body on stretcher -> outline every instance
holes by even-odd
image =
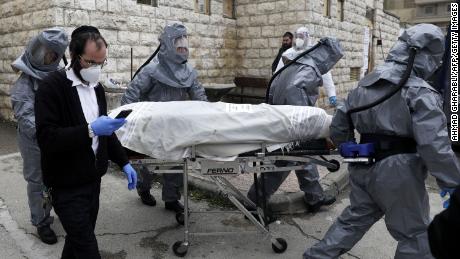
[[[120,107],[111,112],[111,116],[115,116],[122,110],[131,109],[132,113],[128,116],[127,123],[116,132],[117,136],[124,147],[158,159],[180,160],[191,155],[191,147],[195,145],[195,155],[215,160],[234,160],[243,153],[252,151],[260,148],[260,142],[269,145],[304,140],[319,139],[328,137],[330,124],[332,117],[320,108],[312,107],[280,105],[279,106],[263,104],[258,105],[221,103],[212,103],[193,101],[185,102],[148,102],[134,103]]]
[[[287,248],[287,243],[283,238],[277,237],[269,231],[267,213],[266,204],[255,204],[242,193],[225,178],[226,175],[245,174],[254,174],[254,179],[257,179],[257,175],[272,172],[281,172],[304,169],[303,163],[312,163],[326,167],[329,171],[334,172],[338,170],[340,166],[339,162],[335,160],[328,160],[323,156],[336,154],[337,153],[328,149],[327,143],[325,139],[303,142],[301,142],[290,150],[282,150],[267,152],[267,146],[262,143],[259,150],[254,151],[241,154],[233,161],[218,161],[196,156],[195,147],[191,147],[191,156],[180,160],[172,160],[156,159],[128,150],[129,157],[133,165],[142,165],[148,168],[150,172],[162,174],[167,173],[182,173],[184,177],[184,210],[190,213],[181,213],[176,215],[176,220],[185,226],[184,237],[184,241],[177,241],[173,246],[174,253],[178,256],[185,256],[190,245],[189,239],[189,235],[208,235],[213,233],[191,233],[189,230],[189,217],[191,213],[202,213],[189,210],[188,197],[188,173],[195,173],[207,176],[216,184],[222,194],[226,197],[237,207],[240,212],[244,214],[265,237],[271,241],[272,249],[277,253],[283,253]],[[299,162],[299,165],[293,166],[276,166],[275,161],[286,161]],[[246,207],[256,208],[260,223]],[[320,159],[315,158],[312,156],[320,156]],[[217,234],[230,234],[220,232]],[[265,197],[260,197],[264,202]],[[183,169],[176,169],[179,167]]]

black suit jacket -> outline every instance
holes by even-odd
[[[429,241],[432,254],[436,259],[456,259],[460,258],[459,236],[460,230],[460,187],[458,187],[450,198],[450,203],[449,207],[437,215],[435,216],[428,229]]]
[[[282,47],[279,50],[279,51],[275,59],[272,64],[272,73],[275,73],[276,69],[281,58],[283,53],[287,50],[288,49],[286,49]]]
[[[67,78],[64,69],[51,74],[40,83],[35,99],[36,134],[41,153],[42,168],[44,184],[48,187],[61,188],[76,187],[99,180],[102,175],[106,173],[109,159],[116,163],[121,167],[128,163],[127,156],[115,134],[99,137],[99,144],[96,157],[91,147],[92,141],[88,133],[88,123],[85,119],[76,87],[72,87],[72,81]],[[107,106],[103,87],[99,84],[95,89],[99,110],[99,115],[107,115]]]

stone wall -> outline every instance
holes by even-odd
[[[42,0],[31,1],[23,0],[10,1],[4,0],[0,0],[0,118],[12,119],[11,106],[8,95],[12,84],[17,79],[18,75],[14,73],[10,65],[12,61],[19,56],[30,38],[38,33],[43,28],[52,27],[57,19],[60,15],[53,6],[53,2]]]
[[[386,57],[389,51],[396,41],[401,29],[400,24],[400,19],[396,16],[383,10],[381,7],[376,10],[376,17],[375,15],[376,23],[376,27],[374,31],[374,36],[376,37],[373,44],[375,48],[374,51],[378,58],[378,63],[382,62],[384,58],[382,56],[382,50],[376,43],[377,39],[381,36],[383,44],[383,56]],[[380,6],[383,6],[383,1],[380,1]]]
[[[344,7],[344,19],[342,23],[338,14],[338,0],[332,0],[331,11],[331,18],[323,16],[323,8],[324,0],[239,0],[237,7],[237,21],[238,43],[237,58],[240,65],[237,69],[237,76],[271,77],[271,65],[281,43],[281,38],[285,31],[295,32],[298,27],[305,26],[309,29],[313,43],[322,37],[327,36],[335,37],[339,39],[345,52],[344,57],[340,60],[332,71],[333,78],[337,88],[337,94],[341,97],[345,97],[348,91],[356,86],[357,81],[350,81],[350,67],[363,67],[363,42],[364,28],[366,24],[366,7],[375,8],[375,24],[380,24],[382,33],[384,53],[387,53],[392,44],[397,38],[399,31],[399,19],[382,12],[383,0],[370,1],[375,5],[370,6],[361,0],[345,0]],[[325,107],[328,101],[323,97],[318,102],[319,106]],[[376,55],[376,64],[382,61],[381,55]],[[374,31],[374,36],[379,38],[379,31]],[[373,44],[376,45],[376,37]],[[378,52],[381,52],[379,47]]]
[[[375,8],[375,24],[380,25],[383,41],[383,52],[387,53],[388,49],[395,40],[399,31],[399,19],[382,12],[383,0],[345,0],[345,21],[341,22],[338,16],[338,0],[331,0],[331,18],[323,17],[323,0],[236,0],[236,19],[223,18],[223,0],[211,0],[210,15],[195,13],[194,0],[158,0],[159,7],[138,4],[132,0],[0,0],[0,117],[12,119],[11,109],[8,94],[13,83],[18,75],[13,72],[10,66],[11,62],[21,54],[27,41],[42,29],[55,26],[63,27],[70,33],[76,26],[88,24],[98,27],[109,44],[108,66],[104,68],[103,81],[108,77],[126,82],[131,78],[131,49],[133,49],[133,72],[143,63],[158,46],[158,37],[166,23],[173,20],[182,21],[188,29],[190,36],[190,62],[198,69],[200,80],[206,84],[231,84],[236,76],[269,78],[271,74],[271,65],[281,43],[281,37],[285,31],[293,31],[300,26],[308,26],[314,42],[325,36],[333,36],[341,40],[345,55],[332,72],[339,96],[344,97],[348,91],[356,85],[356,81],[350,81],[350,67],[360,68],[363,64],[363,31],[367,23],[365,16],[367,7]],[[377,64],[382,59],[380,47],[373,47]],[[254,94],[264,96],[264,88],[254,89]],[[317,104],[323,107],[328,103],[322,97]],[[380,37],[380,30],[373,30],[374,37]],[[378,38],[374,38],[374,46]]]
[[[20,55],[29,39],[38,33],[41,29],[55,26],[62,27],[70,34],[76,26],[91,24],[99,28],[109,45],[108,64],[104,69],[103,80],[108,77],[125,82],[129,81],[131,74],[131,47],[133,51],[133,72],[153,53],[159,44],[158,37],[166,23],[170,21],[181,21],[188,29],[190,44],[191,63],[195,66],[203,83],[231,83],[235,75],[236,60],[233,52],[237,45],[236,20],[223,17],[223,5],[222,0],[211,0],[211,15],[201,14],[195,12],[194,0],[159,0],[159,7],[138,4],[132,0],[54,0],[50,1],[34,0],[20,0],[10,1],[0,0],[0,117],[12,119],[8,95],[11,86],[16,79],[18,75],[13,72],[10,65],[13,60]]]

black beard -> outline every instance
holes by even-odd
[[[282,49],[285,50],[286,50],[292,47],[293,46],[291,46],[287,44],[282,44]]]

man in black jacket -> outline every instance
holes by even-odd
[[[448,208],[435,216],[429,227],[428,232],[429,242],[432,255],[438,259],[451,259],[460,258],[460,252],[458,239],[458,235],[460,232],[460,186],[455,189],[451,189],[447,191],[441,192],[441,196],[445,196],[449,192],[449,199],[443,205]]]
[[[69,48],[72,60],[69,69],[52,73],[42,81],[37,91],[35,103],[37,138],[41,153],[43,180],[49,192],[53,206],[67,234],[61,258],[100,258],[97,242],[94,232],[99,206],[99,199],[101,178],[106,172],[109,158],[122,168],[128,179],[128,189],[134,189],[137,181],[136,173],[129,163],[126,154],[116,136],[113,132],[127,122],[123,119],[114,119],[107,117],[107,106],[103,87],[97,82],[102,68],[106,62],[107,44],[101,35],[91,30],[83,29],[77,29],[79,33],[73,33]]]
[[[291,32],[286,32],[283,36],[282,46],[281,46],[277,55],[273,63],[272,64],[272,73],[275,73],[276,69],[281,58],[284,52],[292,47],[293,35]]]

